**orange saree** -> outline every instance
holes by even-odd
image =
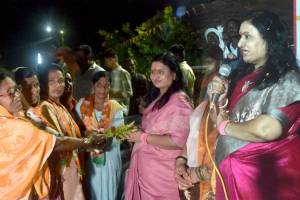
[[[48,195],[50,183],[50,176],[49,169],[46,163],[47,160],[53,150],[55,143],[55,137],[37,128],[24,118],[15,117],[8,112],[4,107],[0,106],[0,200],[27,199],[33,186],[41,199]]]
[[[84,199],[84,197],[80,180],[82,173],[81,168],[78,157],[78,152],[75,150],[72,151],[60,152],[52,156],[50,164],[51,164],[51,172],[53,185],[51,185],[51,194],[55,195],[50,197],[57,197],[59,192],[61,199],[70,200],[80,200]],[[75,137],[81,137],[79,128],[69,112],[63,105],[59,103],[55,103],[54,101],[49,100],[47,101],[43,101],[39,107],[40,109],[41,117],[46,121],[48,125],[64,135],[64,136]],[[59,191],[52,191],[55,188]],[[54,181],[56,182],[54,185]]]
[[[194,111],[190,119],[190,132],[187,143],[188,166],[191,167],[207,166],[210,170],[214,170],[213,169],[213,165],[208,153],[205,136],[206,136],[205,130],[206,128],[206,119],[209,112],[209,103],[206,96],[207,86],[214,76],[216,72],[214,72],[209,75],[206,75],[203,79],[201,86],[202,94],[200,103]],[[215,172],[213,171],[210,181],[201,181],[199,184],[199,191],[193,187],[192,192],[193,199],[197,199],[202,200],[210,199],[210,195],[211,196],[215,194],[216,185]],[[209,150],[213,158],[214,157],[215,151],[215,147],[217,140],[218,132],[209,118],[207,130],[208,138],[207,136]]]
[[[208,181],[201,181],[199,184],[199,200],[204,200],[209,199],[209,196],[214,195],[216,190],[216,184],[215,173],[213,170],[213,165],[211,160],[208,154],[208,151],[206,147],[206,138],[205,140],[206,135],[205,131],[206,127],[206,120],[209,110],[209,106],[207,105],[203,114],[202,120],[200,123],[199,131],[198,146],[199,151],[198,152],[198,160],[199,166],[207,166],[212,172],[211,179]],[[207,130],[207,139],[209,150],[213,158],[215,153],[215,148],[217,140],[218,132],[209,119]]]

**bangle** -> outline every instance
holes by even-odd
[[[204,167],[199,167],[195,169],[196,174],[200,182],[201,181],[205,181],[204,170],[208,169]]]
[[[229,100],[228,102],[228,98],[226,98],[226,101],[224,105],[220,106],[219,105],[219,109],[222,109],[227,107]]]
[[[144,144],[147,144],[147,139],[149,135],[150,134],[144,133],[143,132],[140,136],[140,142]]]
[[[201,167],[199,167],[195,169],[195,172],[199,181],[201,181],[203,179],[201,171]]]
[[[181,159],[185,161],[186,164],[187,162],[188,161],[186,157],[180,155],[176,157],[176,160]]]
[[[217,128],[220,135],[226,135],[225,129],[226,127],[230,122],[230,120],[226,120],[222,122],[221,122]]]

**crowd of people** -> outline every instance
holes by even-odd
[[[204,32],[208,44],[201,56],[202,65],[205,69],[199,89],[194,72],[185,59],[185,47],[180,44],[175,44],[153,58],[149,67],[150,77],[137,73],[135,59],[131,57],[125,60],[122,67],[115,51],[107,50],[103,55],[103,68],[94,62],[91,46],[81,45],[74,50],[63,46],[55,52],[56,62],[43,64],[36,69],[29,67],[20,67],[10,72],[4,69],[0,69],[0,199],[9,200],[19,199],[80,200],[86,199],[97,200],[156,200],[197,199],[201,200],[284,199],[300,199],[300,160],[296,158],[300,152],[300,74],[296,59],[288,40],[288,30],[276,14],[266,11],[252,11],[240,22],[230,18],[223,28],[209,28]],[[103,133],[113,127],[118,127],[128,123],[129,119],[135,119],[136,127],[125,136],[125,141],[105,137]],[[226,80],[219,77],[219,69],[222,63],[227,63],[231,70],[230,76]],[[132,155],[125,158],[121,148],[124,142]]]

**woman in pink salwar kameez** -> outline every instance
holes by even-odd
[[[288,39],[287,32],[276,14],[264,11],[256,11],[247,16],[246,20],[241,24],[240,31],[241,38],[238,44],[242,54],[243,60],[237,73],[233,74],[228,93],[229,100],[228,115],[222,108],[216,120],[220,135],[218,139],[216,151],[216,159],[224,181],[228,199],[233,200],[251,199],[260,200],[293,200],[300,199],[300,139],[299,135],[300,129],[300,75],[292,49],[288,45]],[[224,189],[221,184],[218,178],[216,200],[226,199]],[[215,78],[211,84],[214,92],[224,90],[221,79]]]
[[[179,196],[178,187],[175,180],[174,173],[174,163],[176,158],[180,153],[186,141],[189,131],[189,117],[192,111],[192,108],[186,94],[180,91],[183,85],[182,80],[182,75],[178,64],[173,54],[166,52],[154,58],[151,65],[151,73],[150,77],[152,82],[150,91],[146,99],[148,102],[147,107],[144,111],[140,130],[131,134],[127,139],[135,143],[132,154],[130,166],[128,170],[125,185],[125,200],[158,200],[162,199],[179,200]]]

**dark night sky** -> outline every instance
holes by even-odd
[[[170,0],[34,0],[0,0],[0,21],[1,25],[0,50],[2,57],[0,65],[22,65],[30,64],[34,53],[40,45],[36,44],[48,37],[45,27],[48,22],[56,29],[65,28],[65,40],[67,45],[73,46],[84,43],[92,45],[96,50],[100,43],[100,38],[96,31],[100,29],[111,30],[120,28],[122,23],[129,22],[133,25],[137,25],[154,15],[158,10],[162,10],[167,5],[175,6],[178,1]],[[43,43],[54,43],[51,40]]]

